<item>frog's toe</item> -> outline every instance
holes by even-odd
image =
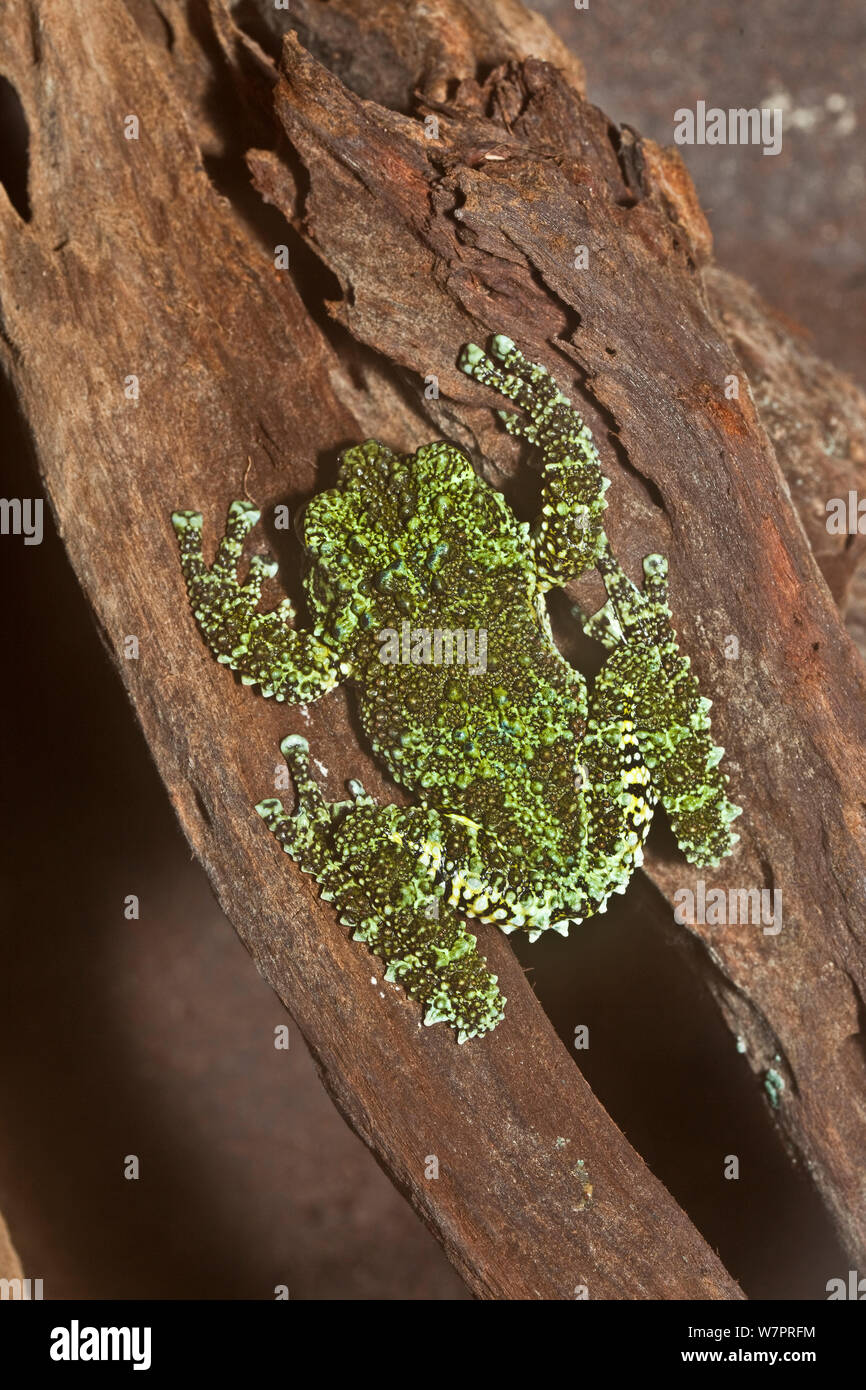
[[[292,733],[284,737],[280,744],[280,749],[284,756],[288,757],[298,751],[304,754],[309,754],[309,744],[306,738],[302,735],[296,733]]]
[[[483,363],[486,355],[481,347],[473,342],[468,342],[462,349],[459,355],[458,362],[459,368],[467,374],[474,375],[474,369]]]
[[[643,593],[645,599],[658,611],[660,619],[670,618],[670,611],[667,605],[668,595],[668,562],[666,556],[655,553],[646,556],[643,561],[644,579]]]
[[[588,617],[584,617],[577,608],[573,610],[586,636],[598,641],[609,651],[614,650],[624,639],[624,634],[617,618],[615,608],[611,600],[608,600],[597,612]]]
[[[500,333],[493,336],[491,340],[491,354],[501,361],[515,353],[516,346],[513,340],[505,334]]]
[[[189,528],[193,530],[201,531],[203,522],[202,513],[185,509],[171,512],[171,523],[176,533],[180,535]]]

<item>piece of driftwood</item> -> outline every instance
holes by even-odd
[[[168,516],[177,505],[200,503],[214,541],[229,500],[248,487],[266,503],[309,494],[331,465],[336,448],[369,432],[373,413],[408,443],[425,438],[430,425],[379,376],[376,405],[311,317],[292,282],[211,182],[182,103],[167,76],[166,33],[155,47],[120,3],[44,3],[13,12],[3,30],[0,64],[21,97],[30,133],[29,223],[3,199],[0,217],[2,336],[5,366],[30,429],[43,481],[69,554],[116,660],[186,833],[257,964],[292,1011],[339,1106],[435,1231],[474,1291],[491,1297],[570,1298],[584,1285],[592,1297],[738,1297],[720,1262],[601,1108],[550,1027],[505,940],[491,930],[483,944],[509,998],[509,1028],[461,1049],[446,1029],[425,1029],[403,993],[378,981],[376,961],[354,943],[265,833],[251,806],[273,785],[279,738],[291,722],[308,729],[335,796],[351,774],[389,795],[359,750],[340,695],[311,712],[308,724],[237,686],[206,654],[189,617]],[[198,91],[201,63],[179,9],[171,29],[186,92]],[[137,139],[124,138],[130,115],[138,119]],[[128,636],[138,638],[138,658],[126,658]],[[440,1176],[427,1178],[435,1154]]]
[[[706,878],[748,887],[772,872],[785,891],[786,927],[779,938],[702,927],[714,989],[759,1071],[772,1065],[786,1085],[777,1113],[853,1251],[863,1230],[855,1163],[862,1150],[862,1053],[856,1034],[863,975],[856,949],[862,886],[862,674],[806,541],[744,381],[739,401],[726,401],[719,382],[742,369],[709,309],[687,220],[688,179],[668,156],[616,130],[579,98],[577,65],[566,78],[515,49],[514,4],[488,6],[483,62],[512,64],[477,87],[470,25],[455,29],[456,3],[426,5],[424,42],[413,49],[392,5],[304,6],[308,43],[338,69],[355,34],[355,64],[381,74],[378,95],[430,84],[421,112],[439,116],[440,140],[428,141],[422,122],[365,102],[295,43],[276,92],[284,139],[269,141],[273,59],[218,4],[32,0],[7,18],[0,40],[0,68],[19,94],[29,130],[29,205],[17,210],[0,194],[0,348],[65,545],[131,697],[185,832],[257,965],[294,1014],[337,1104],[429,1224],[473,1290],[484,1297],[667,1297],[738,1298],[739,1290],[691,1224],[604,1112],[545,1019],[506,942],[491,928],[478,935],[509,1000],[506,1025],[460,1050],[444,1029],[421,1029],[416,1009],[388,985],[266,835],[250,807],[273,785],[279,737],[290,727],[309,733],[335,797],[351,775],[393,800],[364,751],[342,694],[301,714],[270,706],[236,684],[207,657],[187,614],[167,513],[178,505],[201,507],[213,542],[229,501],[246,490],[264,506],[301,499],[329,479],[338,447],[374,432],[407,449],[442,431],[482,448],[490,475],[516,497],[514,452],[492,424],[486,397],[453,370],[459,344],[493,327],[509,331],[587,398],[611,476],[611,532],[627,565],[657,546],[670,555],[677,620],[729,747],[745,837],[735,865]],[[257,186],[286,212],[315,255],[251,196],[240,163],[247,145]],[[591,254],[608,277],[575,278],[571,248],[592,235]],[[667,890],[690,881],[681,860],[656,860],[653,874]],[[533,22],[533,51],[556,59],[558,46]],[[297,554],[275,533],[291,592]],[[289,240],[293,271],[275,270],[274,245]],[[722,658],[725,635],[739,635],[740,660]],[[456,107],[446,77],[449,63],[463,80]],[[439,400],[424,399],[422,379],[439,377]],[[344,20],[340,43],[322,26]]]
[[[827,536],[823,501],[863,474],[863,397],[828,368],[815,373],[808,353],[798,382],[794,347],[748,294],[731,310],[731,286],[710,273],[710,239],[680,159],[629,131],[619,132],[552,67],[533,60],[497,68],[481,85],[467,79],[448,101],[419,98],[418,115],[436,114],[433,139],[420,118],[387,111],[359,97],[288,37],[275,102],[289,145],[306,172],[303,181],[279,155],[251,155],[250,164],[261,192],[284,209],[337,279],[342,293],[332,312],[357,338],[420,378],[437,375],[443,395],[428,411],[440,428],[497,460],[513,460],[494,439],[487,411],[452,366],[448,347],[481,325],[513,335],[528,354],[581,383],[593,426],[608,439],[612,473],[609,531],[633,574],[649,549],[671,556],[673,609],[702,685],[716,697],[716,729],[727,748],[734,798],[744,806],[739,851],[716,872],[695,873],[674,856],[654,853],[648,871],[668,896],[699,887],[782,892],[784,926],[776,935],[755,924],[690,923],[709,948],[709,984],[762,1082],[784,1135],[807,1167],[851,1256],[863,1257],[866,1220],[862,1170],[866,1141],[866,1070],[861,1029],[866,971],[863,906],[866,889],[866,675],[816,563],[763,422],[785,448],[806,523],[836,591],[843,594],[861,542]],[[763,421],[743,367],[760,354]],[[803,418],[822,449],[802,450],[795,426]],[[579,247],[588,248],[588,269],[579,267]]]

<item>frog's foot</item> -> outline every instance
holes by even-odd
[[[476,344],[466,344],[458,361],[463,371],[497,390],[524,410],[525,416],[506,411],[498,412],[509,432],[524,437],[542,450],[544,477],[541,511],[533,526],[532,534],[540,587],[546,589],[564,583],[593,567],[603,538],[602,517],[606,504],[603,496],[610,482],[601,475],[599,457],[589,428],[543,366],[529,362],[507,336],[500,334],[491,339],[489,357]]]
[[[477,948],[476,940],[444,898],[440,872],[443,847],[443,826],[436,811],[413,807],[379,806],[367,799],[327,806],[310,774],[306,741],[294,735],[280,745],[295,778],[298,794],[298,811],[289,817],[279,801],[268,800],[256,808],[287,853],[318,880],[323,898],[334,902],[342,922],[354,929],[354,939],[363,942],[386,964],[385,980],[398,983],[423,1007],[425,1024],[445,1021],[458,1032],[458,1043],[493,1029],[502,1018],[504,1001]]]
[[[289,735],[280,743],[280,749],[286,760],[297,791],[298,804],[294,816],[287,815],[279,798],[270,798],[258,803],[255,809],[275,836],[282,847],[307,874],[318,875],[321,866],[329,860],[334,809],[325,802],[318,784],[311,774],[308,741],[299,735]]]
[[[202,516],[193,511],[177,511],[170,518],[178,539],[182,569],[196,622],[218,661],[239,673],[243,684],[257,685],[265,696],[295,703],[308,703],[336,686],[344,675],[338,655],[311,633],[286,626],[293,616],[292,602],[285,597],[274,611],[256,612],[264,580],[276,574],[277,564],[269,556],[253,556],[245,584],[238,581],[238,567],[245,537],[259,519],[261,512],[245,501],[234,501],[229,509],[226,531],[211,569],[206,566],[202,553]]]
[[[608,600],[597,612],[584,618],[577,608],[573,610],[585,633],[612,651],[623,642],[664,647],[675,637],[670,624],[671,612],[668,606],[667,561],[661,554],[650,554],[643,559],[644,581],[643,591],[638,589],[619,566],[606,539],[601,547],[597,562],[608,593]]]
[[[666,809],[677,841],[690,863],[716,866],[740,838],[731,832],[731,823],[741,811],[726,798],[727,777],[718,768],[724,750],[713,743],[708,712],[712,702],[701,695],[688,658],[680,653],[667,602],[666,561],[656,554],[644,560],[645,584],[642,594],[621,569],[607,548],[598,560],[609,597],[606,606],[584,624],[585,630],[601,639],[612,653],[597,680],[591,703],[591,717],[602,740],[613,745],[617,720],[621,729],[621,755],[633,759],[635,742],[640,750],[640,763],[649,773],[652,789]]]

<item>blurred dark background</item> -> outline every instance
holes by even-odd
[[[298,1033],[245,954],[189,852],[51,525],[41,546],[1,539],[6,716],[2,724],[4,921],[0,944],[0,1010],[4,1042],[0,1081],[0,1203],[29,1277],[44,1279],[45,1297],[269,1297],[284,1283],[294,1298],[446,1299],[468,1296],[436,1245],[328,1101]],[[579,12],[566,0],[542,0],[538,7],[586,62],[590,96],[613,118],[669,144],[677,106],[784,106],[784,151],[774,159],[751,147],[684,149],[715,234],[718,260],[751,280],[774,306],[806,325],[819,352],[863,379],[862,123],[866,12],[859,4],[659,2],[608,0]],[[848,1270],[806,1185],[787,1163],[752,1074],[690,971],[691,940],[671,949],[658,930],[653,889],[637,880],[618,910],[562,940],[520,947],[521,960],[566,1041],[580,1022],[589,1026],[591,1047],[576,1056],[606,1107],[753,1297],[821,1298],[827,1279]],[[34,496],[36,487],[26,436],[4,391],[4,496]],[[723,1180],[724,1155],[740,1157],[741,1179]],[[140,1157],[140,1181],[122,1177],[126,1154]],[[274,1050],[274,1027],[289,1023],[290,1049]],[[123,917],[128,893],[140,897],[140,919]]]

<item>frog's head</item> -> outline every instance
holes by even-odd
[[[364,635],[382,621],[383,613],[398,604],[408,578],[401,570],[397,539],[407,521],[401,519],[402,498],[394,480],[396,470],[406,471],[405,462],[384,446],[372,440],[343,452],[337,486],[312,498],[303,515],[303,541],[311,562],[306,584],[313,609],[329,639],[343,650],[355,648]]]
[[[343,651],[355,649],[366,633],[399,626],[403,618],[434,602],[447,585],[448,568],[464,550],[481,505],[496,513],[477,527],[486,545],[506,518],[499,495],[483,487],[469,459],[456,446],[442,441],[430,444],[410,456],[398,455],[371,439],[344,452],[336,487],[313,498],[303,516],[303,540],[312,562],[306,583],[311,602],[327,638]]]

